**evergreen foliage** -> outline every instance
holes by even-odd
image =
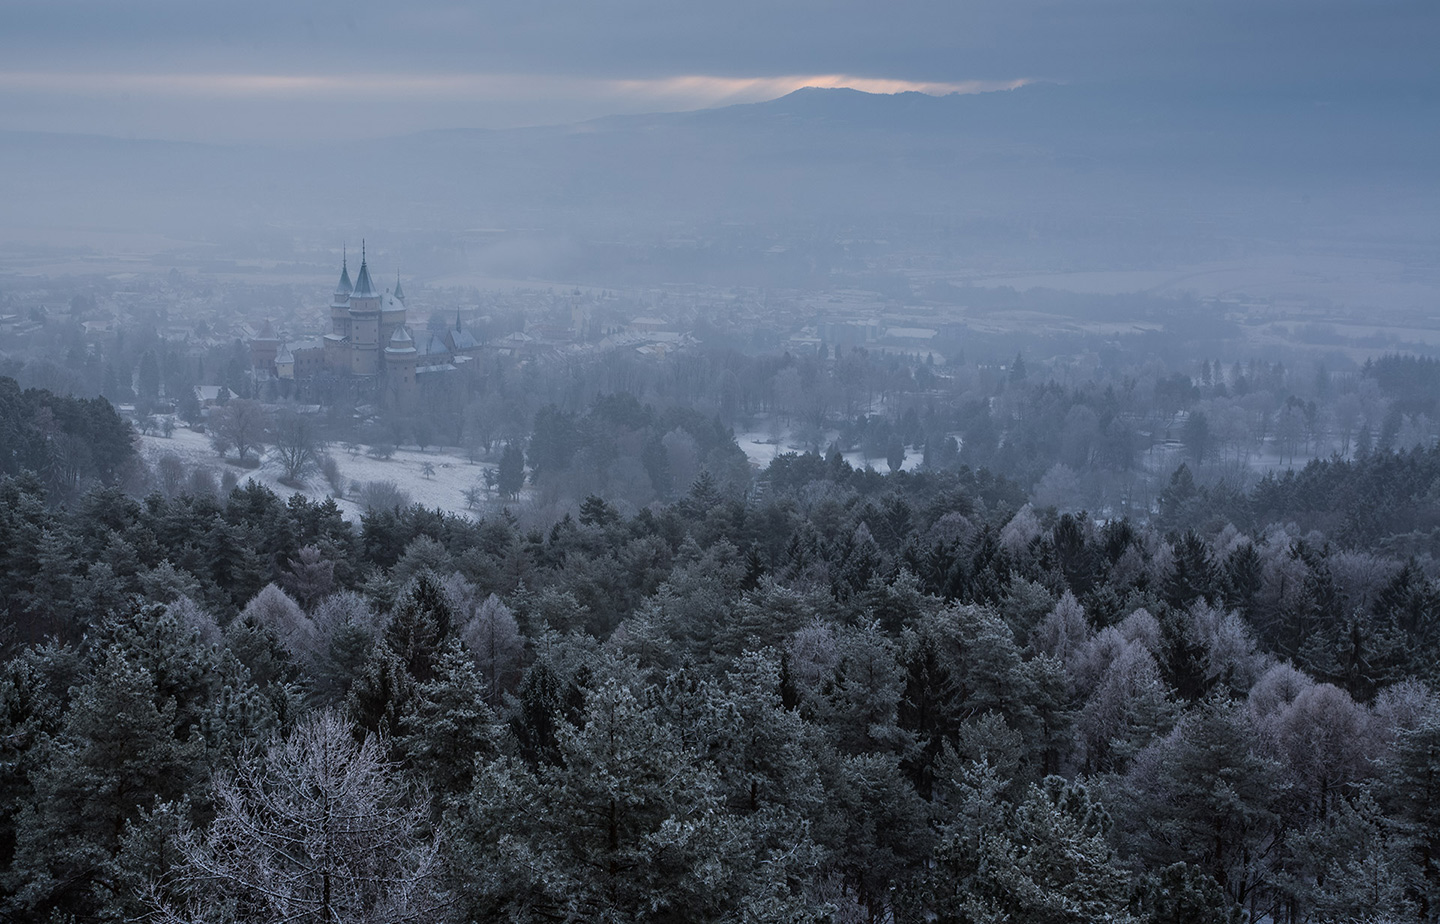
[[[370,511],[355,528],[334,507],[247,486],[222,497],[154,494],[140,502],[100,483],[64,507],[29,473],[0,477],[0,576],[6,629],[0,675],[0,914],[14,920],[248,920],[345,914],[369,921],[422,913],[436,920],[639,920],[1234,921],[1429,920],[1437,906],[1435,780],[1440,594],[1425,556],[1387,552],[1386,527],[1303,537],[1271,520],[1313,483],[1342,498],[1389,478],[1419,487],[1434,460],[1428,451],[1322,464],[1230,494],[1177,470],[1154,524],[1032,508],[1013,482],[970,468],[879,474],[816,455],[781,455],[749,496],[707,461],[664,502],[634,512],[598,492],[540,531],[506,515],[478,521],[412,506]],[[598,446],[593,423],[658,430],[672,476],[693,448],[675,430],[709,453],[724,442],[711,422],[615,400],[573,417],[575,459]],[[329,828],[302,794],[321,791],[380,828]],[[334,833],[323,851],[307,839],[315,830]]]

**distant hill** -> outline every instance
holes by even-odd
[[[1049,263],[1063,265],[1073,243],[1077,266],[1139,246],[1214,246],[1215,242],[1353,233],[1359,208],[1370,228],[1385,227],[1388,214],[1420,209],[1420,223],[1433,219],[1434,163],[1440,155],[1440,116],[1417,120],[1413,101],[1179,98],[1157,90],[1123,95],[1107,88],[1037,85],[1010,91],[935,97],[914,93],[879,95],[840,89],[803,89],[772,101],[693,112],[611,117],[573,125],[499,131],[453,130],[299,150],[157,142],[67,135],[0,133],[0,195],[6,203],[6,225],[69,228],[112,227],[205,237],[213,229],[288,228],[312,237],[345,228],[449,232],[478,227],[532,228],[586,240],[673,222],[732,222],[774,228],[921,228],[939,236],[960,234],[960,247],[1007,248],[1011,241],[1044,241]]]

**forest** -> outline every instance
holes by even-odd
[[[1440,514],[1440,449],[1396,445],[1398,428],[1422,416],[1432,365],[1393,358],[1363,370],[1396,425],[1369,445],[1250,483],[1195,476],[1206,455],[1196,450],[1169,475],[1150,516],[1102,516],[1040,503],[1025,467],[1005,464],[1024,414],[1000,416],[1012,434],[992,449],[883,474],[847,463],[836,447],[780,455],[752,479],[737,473],[729,428],[618,396],[578,409],[540,408],[521,443],[538,483],[572,468],[594,473],[597,419],[630,419],[650,502],[622,504],[596,489],[547,525],[504,509],[477,519],[399,504],[347,523],[333,502],[281,497],[253,484],[137,492],[129,428],[103,399],[72,399],[0,381],[0,596],[5,612],[0,691],[0,916],[35,921],[594,921],[1283,922],[1433,921],[1440,909],[1440,595],[1430,565]],[[643,466],[648,438],[692,432],[694,472]],[[1217,382],[1176,381],[1177,402],[1228,402],[1251,369]],[[1062,408],[1087,392],[1021,382],[1011,369],[1002,384],[1018,409],[1047,394]]]

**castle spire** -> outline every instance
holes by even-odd
[[[396,299],[403,302],[405,296],[402,289],[399,270],[397,268],[396,275],[396,283],[393,294]]]
[[[356,299],[373,298],[379,298],[379,293],[375,288],[368,269],[368,264],[365,253],[365,246],[362,238],[362,263],[351,297]]]
[[[338,297],[348,297],[353,289],[348,272],[348,259],[342,244],[342,275],[338,283],[334,294]]]

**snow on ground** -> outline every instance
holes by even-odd
[[[885,459],[877,457],[866,458],[860,451],[842,452],[842,458],[856,469],[872,468],[882,473],[889,473],[889,466]],[[907,447],[905,451],[906,455],[901,467],[902,471],[913,472],[920,467],[922,460],[922,453]]]
[[[471,517],[495,514],[502,506],[523,507],[526,501],[504,503],[484,492],[484,471],[494,464],[469,462],[458,451],[398,449],[388,461],[372,458],[361,451],[353,455],[336,445],[329,450],[339,465],[347,496],[334,498],[345,519],[358,522],[364,509],[356,500],[359,482],[392,481],[414,501],[426,507]],[[280,466],[266,455],[258,469],[249,469],[228,463],[213,450],[208,435],[178,426],[169,438],[158,434],[141,435],[141,454],[152,469],[161,457],[172,453],[189,468],[200,466],[212,468],[219,480],[227,471],[234,473],[241,485],[251,479],[286,499],[298,490],[280,483]],[[778,454],[806,451],[806,447],[793,441],[788,430],[778,438],[772,433],[757,430],[736,434],[738,445],[757,469],[763,471]],[[334,494],[322,475],[316,473],[298,493],[319,501]],[[866,459],[858,450],[842,454],[847,462],[857,469],[869,466],[886,473],[889,468],[883,458]],[[478,486],[484,499],[479,509],[468,509],[464,492]],[[913,471],[921,464],[921,453],[908,448],[903,470]],[[426,475],[424,465],[433,466],[434,475]],[[826,444],[838,434],[827,433]]]
[[[785,445],[783,437],[777,442],[776,437],[757,431],[736,434],[736,440],[739,447],[745,454],[752,465],[762,470],[768,467],[775,457],[783,453],[803,450]]]
[[[773,431],[751,430],[735,434],[737,444],[752,464],[762,471],[779,455],[792,452],[802,453],[810,448],[795,440],[793,434],[787,430],[777,437]],[[859,451],[842,452],[842,456],[853,468],[863,469],[868,466],[882,472],[890,471],[884,458],[867,458]],[[915,471],[922,463],[922,453],[907,446],[902,471]],[[826,432],[823,442],[826,446],[838,437],[838,431]]]
[[[356,493],[351,486],[356,482],[393,481],[415,501],[428,508],[474,517],[499,509],[501,505],[492,498],[487,498],[484,510],[467,510],[464,492],[471,487],[484,488],[484,470],[492,465],[470,463],[463,456],[442,450],[421,451],[400,449],[387,461],[371,458],[362,452],[352,455],[333,445],[330,451],[338,463],[348,497],[334,499],[347,520],[358,521],[364,509],[352,499]],[[211,448],[208,435],[184,428],[177,428],[170,437],[155,435],[142,436],[141,453],[151,467],[167,453],[172,453],[189,467],[208,466],[221,478],[226,471],[234,472],[242,486],[249,478],[269,488],[282,498],[289,498],[297,489],[281,484],[279,465],[266,457],[259,469],[247,469],[227,463]],[[333,495],[322,475],[311,475],[302,493],[315,501]],[[428,463],[434,470],[433,476],[427,476],[423,467]]]

